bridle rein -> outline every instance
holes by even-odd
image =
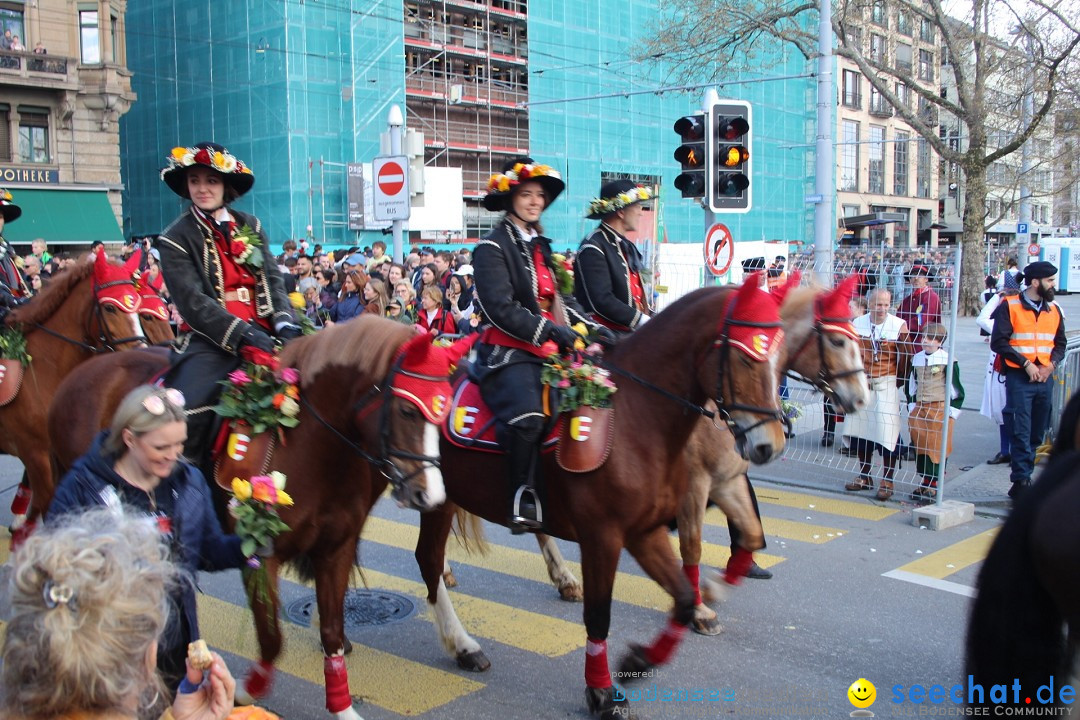
[[[854,339],[858,339],[850,325],[852,319],[825,317],[822,313],[820,298],[815,300],[814,317],[814,325],[811,332],[791,357],[792,361],[804,353],[811,341],[815,339],[819,357],[819,370],[816,378],[807,378],[798,373],[788,370],[784,372],[789,378],[809,384],[833,399],[837,397],[831,382],[865,372],[863,368],[835,371],[829,367],[824,344],[826,335],[832,333],[844,335]]]

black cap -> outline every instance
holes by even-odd
[[[751,272],[759,270],[764,270],[766,266],[764,256],[760,256],[746,259],[742,261],[742,268],[744,272]]]
[[[1039,261],[1029,264],[1024,268],[1023,272],[1025,279],[1029,281],[1042,278],[1047,278],[1052,277],[1058,274],[1058,268],[1050,262],[1044,261]]]

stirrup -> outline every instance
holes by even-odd
[[[518,486],[513,501],[511,515],[509,522],[512,531],[519,533],[526,530],[541,529],[543,525],[543,511],[537,495],[534,489],[526,485]],[[529,492],[532,497],[536,513],[536,519],[522,516],[520,508],[521,501],[525,492]]]

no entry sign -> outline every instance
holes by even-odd
[[[408,159],[404,156],[384,156],[373,159],[374,190],[373,195],[373,212],[375,220],[407,220],[410,215],[410,209],[408,185]]]

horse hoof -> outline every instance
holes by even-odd
[[[700,580],[700,589],[704,603],[710,605],[723,602],[727,600],[727,586],[722,577],[719,573],[712,573],[713,577],[702,576]]]
[[[711,617],[701,617],[695,616],[692,625],[693,631],[698,634],[708,636],[714,636],[720,634],[723,628],[717,616],[715,614]]]
[[[250,706],[255,704],[256,700],[244,689],[242,685],[237,685],[234,696],[234,705],[238,706]]]
[[[456,657],[456,661],[459,668],[472,672],[482,672],[486,671],[490,668],[491,664],[482,650],[477,650],[470,652],[461,652]]]
[[[619,677],[623,679],[624,684],[628,684],[644,677],[644,673],[656,666],[648,660],[644,646],[631,642],[628,647],[628,652],[622,659],[619,666]]]
[[[348,709],[331,714],[337,720],[364,720],[351,705]]]
[[[567,602],[583,602],[583,591],[580,584],[575,583],[559,587],[560,599]]]
[[[457,587],[458,583],[452,571],[449,571],[443,574],[443,580],[446,588],[453,588]]]
[[[591,688],[587,687],[585,691],[586,702],[588,710],[591,715],[597,715],[604,720],[612,720],[616,718],[629,716],[628,703],[625,698],[618,700],[614,699],[614,687],[602,688]]]
[[[349,655],[353,650],[353,646],[349,638],[343,635],[343,655]]]

